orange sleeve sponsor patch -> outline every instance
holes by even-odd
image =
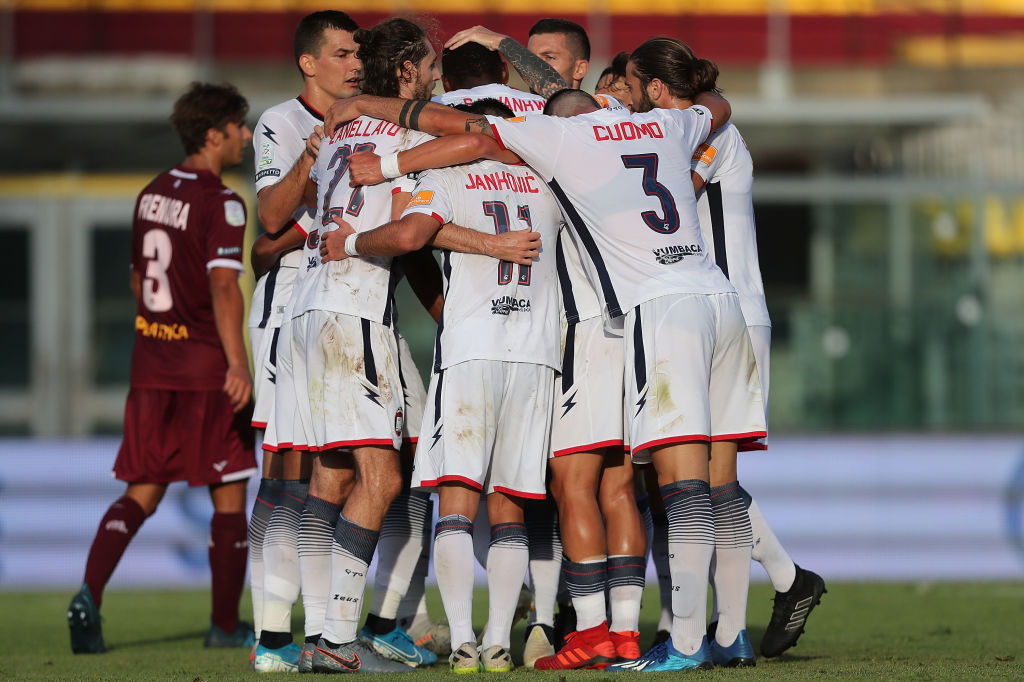
[[[432,200],[434,192],[432,191],[423,190],[416,193],[413,197],[408,206],[414,206],[429,205]]]
[[[709,166],[717,154],[717,149],[710,145],[705,143],[700,146],[694,153],[692,158]]]

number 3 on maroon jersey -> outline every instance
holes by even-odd
[[[146,309],[156,313],[169,311],[173,306],[173,302],[169,278],[167,273],[170,266],[172,255],[172,246],[170,238],[164,230],[155,228],[146,232],[142,241],[142,256],[147,259],[146,271],[142,284],[142,299]]]

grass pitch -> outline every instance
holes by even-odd
[[[977,584],[831,584],[798,646],[778,659],[759,659],[755,669],[687,673],[698,678],[787,679],[1024,679],[1024,583]],[[0,593],[0,680],[177,680],[190,681],[257,679],[248,668],[248,651],[202,649],[209,604],[205,591],[111,591],[104,597],[104,635],[109,651],[106,655],[78,656],[71,655],[65,614],[72,592]],[[771,612],[771,589],[765,585],[754,585],[751,591],[748,627],[756,649]],[[540,673],[518,669],[510,675],[521,682],[536,680],[555,682],[604,681],[622,676],[602,672]],[[656,624],[658,605],[656,590],[649,589],[641,618],[642,646],[651,640]],[[456,680],[443,665],[410,675],[409,681]],[[475,602],[476,622],[481,625],[486,615],[486,593],[479,590]],[[520,624],[512,633],[514,656],[520,655],[524,627]],[[443,613],[436,590],[431,590],[431,611],[436,615]],[[297,609],[293,632],[302,633],[301,613]]]

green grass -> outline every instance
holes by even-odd
[[[868,679],[1024,679],[1024,583],[978,584],[831,584],[798,647],[778,659],[760,659],[755,669],[689,673],[701,678]],[[64,613],[71,593],[0,593],[0,680],[77,679],[137,680],[144,679],[199,681],[256,678],[247,668],[247,651],[204,650],[201,645],[209,606],[207,593],[199,591],[111,591],[104,599],[104,630],[109,653],[99,656],[72,656]],[[771,589],[761,584],[752,587],[748,626],[756,648],[771,611]],[[600,672],[545,673],[517,670],[511,674],[522,682],[531,679],[567,682],[607,680],[617,676]],[[655,590],[649,590],[641,620],[642,644],[649,641],[656,626],[657,602]],[[441,665],[410,677],[414,680],[455,680]],[[476,603],[477,623],[484,621],[486,594],[478,592]],[[516,656],[522,643],[522,624],[512,632]],[[436,589],[430,606],[435,615],[442,613]],[[301,614],[295,613],[294,632],[301,632]]]

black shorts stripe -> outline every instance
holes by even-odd
[[[563,302],[563,307],[565,311],[566,321],[571,324],[579,322],[579,315],[575,300],[574,294],[565,259],[562,240],[563,236],[561,230],[558,235],[556,246],[556,269]]]
[[[442,363],[441,337],[444,327],[444,308],[442,307],[437,326],[435,341],[433,372],[440,374]],[[450,251],[446,250],[442,250],[442,272],[444,277],[445,287],[445,299],[447,296],[451,273]]]
[[[437,373],[436,391],[434,397],[434,425],[440,424],[442,403],[443,375],[443,369]]]
[[[378,387],[377,373],[375,363],[371,341],[371,329],[369,320],[361,318],[363,342],[364,366],[366,377],[369,383],[374,387]]]
[[[280,328],[278,327],[273,330],[273,334],[271,344],[269,355],[269,364],[276,369],[277,350]]]
[[[593,237],[582,218],[554,178],[548,184],[562,208],[564,214],[569,220],[594,266],[597,272],[609,317],[618,317],[622,315],[622,311],[612,284],[606,265]]]
[[[728,261],[725,234],[724,210],[720,182],[706,184],[705,190],[708,201],[716,263],[728,279],[729,276]]]
[[[561,389],[563,394],[567,392],[572,386],[574,381],[574,352],[576,323],[571,322],[567,325],[561,371]]]
[[[388,296],[382,322],[386,326],[391,326],[396,325],[398,316],[394,298],[394,293],[398,284],[403,276],[403,272],[396,259],[392,264],[389,275],[388,290]]]
[[[635,307],[634,338],[634,368],[637,392],[640,393],[646,384],[646,362],[640,308],[639,305]]]
[[[262,329],[266,327],[273,309],[273,304],[274,292],[276,288],[276,281],[280,266],[280,258],[267,273],[264,291],[263,310],[262,317],[258,327]]]

